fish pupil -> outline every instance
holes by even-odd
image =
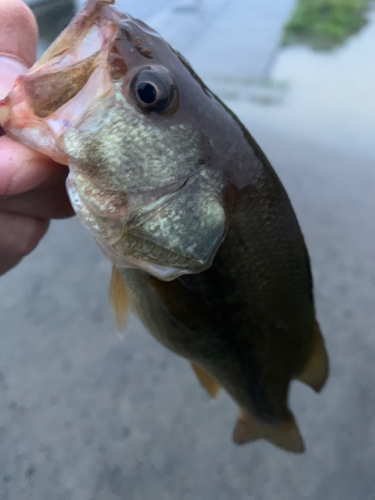
[[[157,97],[157,91],[154,85],[151,84],[147,82],[143,82],[137,85],[137,92],[139,96],[140,99],[146,104],[150,104],[154,103]]]

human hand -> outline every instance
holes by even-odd
[[[54,162],[45,156],[3,135],[0,128],[0,190],[0,275],[6,272],[17,264],[36,247],[48,228],[50,219],[67,217],[73,214],[65,189],[65,181],[67,174],[67,168]],[[22,0],[0,0],[0,99],[6,96],[11,89],[17,76],[33,64],[35,60],[38,36],[36,21],[31,11]]]

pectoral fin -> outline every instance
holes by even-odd
[[[301,453],[305,450],[304,443],[293,417],[288,421],[279,425],[274,425],[264,424],[256,420],[248,413],[240,409],[240,411],[236,427],[233,434],[233,440],[237,445],[242,445],[258,439],[265,439],[277,446],[288,451],[296,453]]]
[[[110,286],[110,302],[115,316],[117,329],[121,331],[125,327],[129,309],[129,296],[126,288],[122,278],[117,268],[113,265]]]
[[[322,335],[318,323],[315,321],[311,351],[308,360],[298,378],[302,382],[308,385],[318,392],[322,389],[328,376],[329,368],[329,362]]]
[[[191,364],[194,371],[199,381],[202,386],[207,392],[211,398],[215,398],[220,390],[221,386],[216,380],[216,379],[197,364],[192,362]]]
[[[215,330],[215,326],[212,321],[212,318],[204,303],[185,285],[182,279],[178,279],[168,282],[161,281],[151,275],[148,282],[157,294],[159,299],[163,305],[177,322],[190,330],[205,329]]]

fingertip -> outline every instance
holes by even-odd
[[[35,18],[29,7],[21,0],[0,0],[0,55],[4,56],[8,56],[19,61],[27,67],[31,66],[35,63],[38,40],[38,30]]]

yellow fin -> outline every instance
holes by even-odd
[[[128,315],[129,305],[129,296],[126,288],[122,278],[117,268],[113,265],[110,286],[110,302],[115,315],[116,323],[118,330],[122,330],[125,326]]]
[[[197,364],[192,362],[191,364],[194,371],[200,383],[210,396],[211,398],[215,398],[220,390],[221,386],[220,385],[213,376],[208,373]]]
[[[302,371],[298,377],[300,381],[308,385],[318,392],[323,388],[329,373],[329,361],[323,338],[319,326],[317,322],[315,322],[311,351],[308,359]]]
[[[236,427],[233,433],[233,440],[236,444],[241,445],[259,439],[265,439],[269,441],[273,444],[287,451],[298,453],[304,452],[305,446],[302,438],[293,417],[287,422],[277,425],[264,424],[258,421],[246,412],[240,409],[240,411]]]

